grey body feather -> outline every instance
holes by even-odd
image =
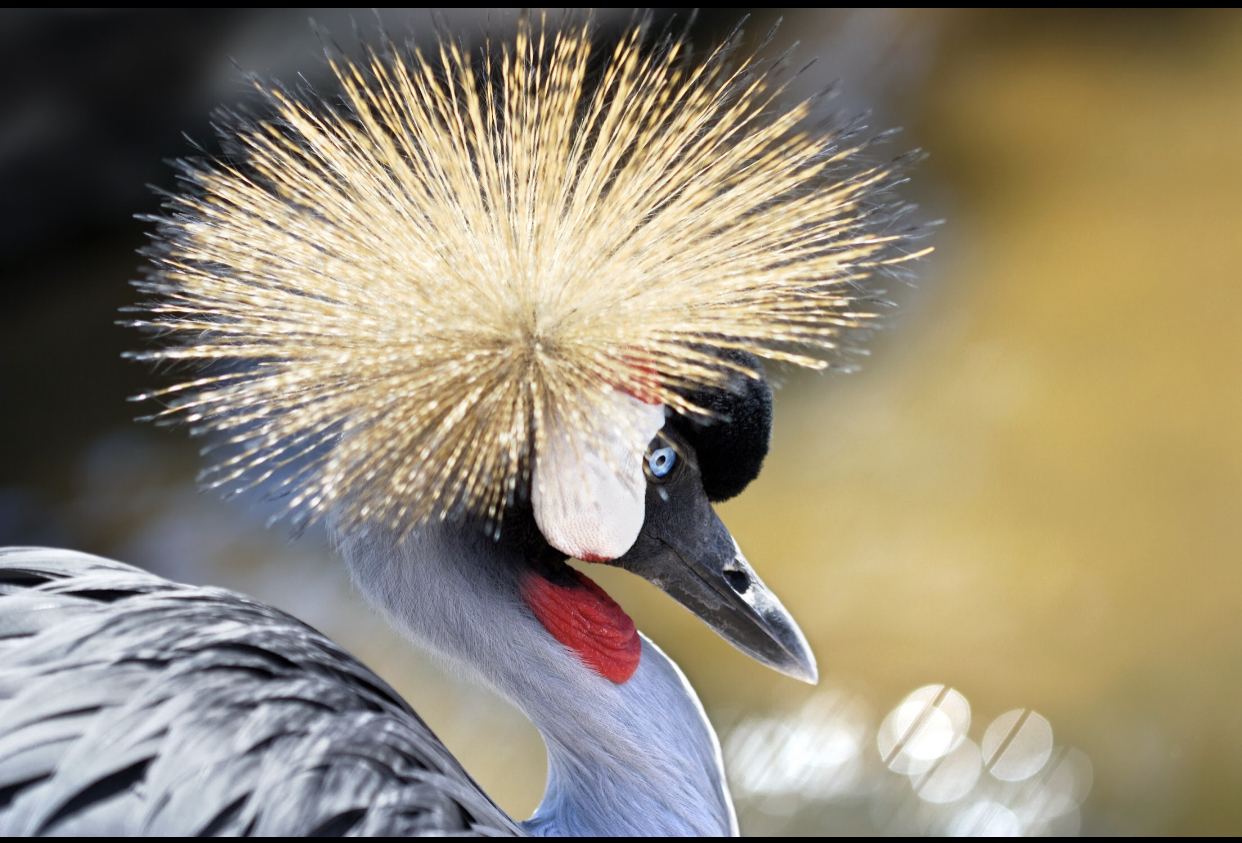
[[[736,834],[737,827],[715,735],[693,691],[676,665],[645,637],[639,669],[629,681],[617,685],[584,666],[545,631],[520,601],[518,551],[469,528],[436,523],[402,542],[380,533],[337,537],[357,583],[404,632],[507,696],[537,724],[548,747],[549,777],[545,796],[532,819],[517,825],[485,795],[414,712],[386,683],[321,634],[270,606],[226,590],[176,584],[123,564],[69,550],[0,549],[0,835],[150,834],[359,835],[421,834]]]
[[[434,521],[403,541],[381,531],[337,535],[340,550],[361,590],[409,637],[472,674],[519,706],[541,732],[548,751],[549,780],[543,800],[524,828],[540,835],[604,835],[737,834],[736,819],[726,783],[718,741],[697,697],[677,666],[644,636],[638,671],[627,681],[617,685],[589,669],[547,633],[522,602],[520,594],[521,550],[466,526]]]
[[[0,835],[210,834],[298,835],[521,834],[521,830],[485,795],[414,712],[386,683],[321,634],[274,608],[227,590],[178,585],[123,564],[71,551],[35,549],[0,549]]]

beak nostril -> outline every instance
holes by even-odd
[[[744,594],[750,587],[751,581],[748,575],[745,571],[733,569],[725,569],[724,574],[725,578],[729,586],[738,594]]]

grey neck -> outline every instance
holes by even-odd
[[[526,565],[518,547],[489,539],[473,526],[433,523],[402,540],[382,531],[336,533],[336,541],[358,587],[408,638],[466,669],[519,707],[540,730],[548,751],[548,784],[542,801],[524,828],[535,835],[736,835],[736,819],[725,779],[717,739],[697,697],[676,665],[644,636],[640,667],[629,681],[618,685],[591,671],[545,630],[520,597],[519,577]]]

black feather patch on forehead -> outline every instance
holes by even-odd
[[[695,450],[706,494],[712,502],[724,501],[737,495],[758,475],[769,449],[773,407],[773,395],[758,358],[744,351],[718,351],[722,357],[761,373],[757,380],[740,373],[733,374],[728,388],[696,391],[687,396],[694,403],[710,411],[715,418],[708,420],[680,417],[670,420]]]

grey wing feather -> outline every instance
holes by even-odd
[[[175,584],[127,565],[75,552],[43,549],[0,549],[0,835],[120,834],[299,835],[521,834],[521,829],[486,796],[408,705],[383,681],[321,634],[274,608],[230,591]]]

